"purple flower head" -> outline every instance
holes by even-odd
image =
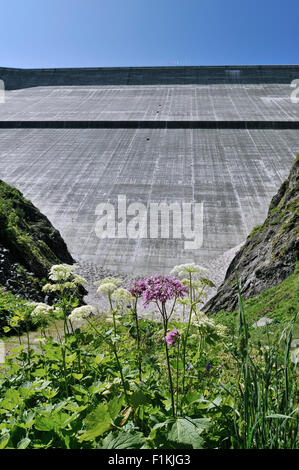
[[[146,288],[145,283],[144,281],[134,281],[133,285],[132,286],[129,290],[129,291],[133,297],[137,298],[141,297],[141,296]]]
[[[210,363],[206,366],[206,370],[209,371],[211,368],[212,367]]]
[[[165,340],[167,344],[171,346],[174,345],[179,336],[179,333],[177,329],[175,328],[165,336]]]
[[[191,369],[191,363],[188,363],[187,368],[186,366],[186,371],[192,370]]]
[[[146,306],[152,301],[161,302],[159,303],[165,304],[169,300],[179,298],[183,298],[189,290],[188,286],[184,286],[180,281],[174,278],[167,276],[161,276],[155,275],[144,280],[145,288],[142,294],[145,300],[144,299],[143,305]]]

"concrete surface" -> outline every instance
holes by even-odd
[[[95,120],[108,121],[145,120],[160,121],[186,120],[211,121],[292,121],[299,119],[299,106],[294,105],[290,98],[293,89],[289,86],[293,80],[299,78],[299,66],[237,66],[205,67],[153,67],[81,69],[35,69],[29,70],[0,68],[0,77],[4,82],[6,90],[6,103],[0,107],[0,120],[18,121],[69,120],[91,121]]]
[[[160,86],[128,86],[124,87],[116,86],[52,86],[27,88],[18,90],[6,91],[5,98],[5,103],[0,106],[0,120],[11,121],[56,121],[60,120],[101,121],[180,121],[299,121],[299,106],[291,102],[292,89],[289,84],[227,84]]]
[[[6,83],[6,103],[0,105],[0,178],[17,187],[42,210],[61,232],[75,258],[84,263],[91,263],[120,272],[137,274],[158,272],[165,273],[176,264],[192,261],[205,264],[243,242],[251,229],[265,218],[270,200],[288,174],[291,163],[299,149],[299,105],[290,101],[290,82],[299,76],[299,66],[239,67],[165,67],[151,68],[34,70],[0,69],[0,78]],[[120,194],[126,194],[128,203],[141,201],[148,207],[151,202],[204,202],[204,235],[202,248],[194,251],[184,251],[184,241],[172,239],[131,239],[99,240],[95,234],[96,206],[100,203],[116,203]],[[52,121],[53,128],[46,129],[47,121]],[[96,128],[84,128],[86,121]]]
[[[164,272],[176,264],[191,261],[199,262],[219,255],[243,241],[253,226],[263,221],[271,198],[287,175],[292,161],[299,147],[297,130],[189,130],[67,129],[20,129],[10,130],[0,130],[0,177],[18,188],[41,209],[61,232],[74,256],[84,260],[126,272],[157,271]],[[128,202],[142,202],[147,205],[151,202],[204,202],[204,246],[197,252],[184,252],[182,240],[98,240],[94,231],[97,218],[95,212],[97,204],[104,202],[116,203],[119,194],[126,194]]]

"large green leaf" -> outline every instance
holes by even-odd
[[[101,448],[104,449],[140,449],[145,442],[145,438],[142,433],[138,432],[134,432],[130,433],[129,432],[121,431],[116,435],[112,432],[103,440]]]
[[[18,391],[14,389],[10,389],[6,391],[5,397],[2,401],[1,400],[0,407],[5,409],[8,410],[14,410],[17,406],[22,404],[23,402]]]
[[[69,423],[71,419],[70,415],[69,414],[63,412],[59,412],[54,414],[52,413],[44,413],[40,415],[36,418],[35,424],[35,428],[40,431],[51,431],[65,428]]]
[[[20,449],[26,449],[30,443],[32,441],[28,438],[24,438],[17,444],[17,448]]]
[[[195,449],[199,449],[203,448],[203,440],[201,437],[202,432],[208,428],[210,423],[208,419],[193,419],[187,417],[183,418],[178,418],[173,425],[171,430],[168,434],[168,440],[178,444],[191,445]]]
[[[142,405],[145,405],[150,403],[152,399],[141,390],[137,390],[131,395],[130,400],[131,405],[136,409],[137,408]]]
[[[86,417],[85,422],[86,428],[86,432],[79,437],[79,442],[93,440],[97,437],[100,436],[111,428],[111,420],[107,403],[100,403],[94,411],[93,411]]]
[[[123,401],[123,397],[119,398],[116,395],[108,404],[108,410],[112,421],[114,421],[117,416],[119,413],[123,405],[124,399]]]
[[[0,449],[4,449],[7,445],[10,439],[10,434],[8,433],[4,433],[4,434],[0,436]]]

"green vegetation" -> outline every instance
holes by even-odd
[[[282,185],[277,195],[273,199],[269,207],[268,216],[263,224],[255,226],[249,235],[247,239],[248,240],[263,233],[267,227],[282,224],[280,231],[281,236],[285,231],[289,231],[289,229],[294,229],[298,226],[299,208],[299,203],[297,197],[298,187],[291,187],[287,179]],[[299,158],[298,154],[293,163],[292,168],[293,168],[298,164]]]
[[[46,277],[48,271],[52,265],[62,262],[72,262],[65,245],[59,234],[50,223],[30,201],[26,200],[18,190],[0,180],[0,243],[7,247],[23,266],[32,271],[39,278]]]
[[[0,287],[0,339],[5,335],[12,334],[20,336],[26,328],[26,322],[21,320],[16,323],[14,327],[10,326],[12,317],[16,315],[26,318],[30,313],[32,309],[28,306],[28,302],[24,299],[15,297],[12,293],[8,291],[4,288]],[[35,328],[32,322],[28,325],[29,329]]]
[[[263,292],[256,297],[250,298],[244,302],[244,306],[246,313],[246,318],[249,325],[250,334],[254,340],[261,339],[267,340],[269,334],[273,341],[281,333],[288,323],[299,310],[299,262],[297,262],[295,272],[277,286]],[[216,321],[227,326],[232,334],[235,333],[238,315],[237,311],[233,313],[222,311],[215,315]],[[252,325],[264,316],[274,321],[266,328],[254,328]],[[294,326],[294,337],[299,338],[299,321]]]
[[[288,296],[289,307],[285,311],[277,296],[272,312],[275,322],[281,321],[284,328],[277,341],[271,341],[271,334],[266,334],[263,342],[254,339],[248,324],[267,312],[246,304],[244,308],[239,292],[239,310],[235,326],[227,321],[228,329],[219,322],[229,317],[223,313],[211,318],[202,313],[200,309],[206,286],[211,284],[199,266],[183,265],[174,269],[177,278],[157,276],[136,282],[129,291],[121,287],[118,279],[108,278],[97,283],[97,292],[109,298],[110,312],[98,312],[91,306],[76,307],[76,288],[85,281],[73,273],[73,266],[53,266],[45,290],[56,293],[58,301],[52,307],[42,304],[27,305],[11,297],[9,293],[1,293],[7,302],[11,301],[11,321],[14,326],[20,317],[23,321],[41,324],[40,350],[33,350],[28,335],[23,343],[8,354],[0,373],[0,448],[19,448],[178,449],[240,449],[257,448],[282,449],[298,447],[298,377],[296,373],[298,355],[292,353],[291,347],[296,316],[290,309],[295,306],[294,296]],[[296,275],[287,279],[280,293],[285,294],[296,282]],[[57,327],[56,334],[50,335],[46,325],[57,325],[59,319],[63,324],[63,332]],[[138,308],[141,298],[148,307],[148,315],[140,315]],[[183,309],[183,318],[173,314],[177,308]],[[267,299],[257,301],[265,310]],[[27,315],[18,315],[25,308]],[[158,309],[158,318],[151,318]]]

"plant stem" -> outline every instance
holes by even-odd
[[[175,410],[174,395],[173,386],[171,370],[169,358],[169,354],[168,347],[167,343],[165,339],[167,332],[168,323],[165,305],[163,302],[162,307],[163,316],[164,332],[164,336],[165,348],[167,364],[169,380],[170,391],[171,395],[172,412],[174,419],[176,416]]]
[[[27,344],[27,355],[28,363],[30,366],[30,343],[29,332],[27,322],[26,324],[26,328]]]
[[[112,314],[113,319],[114,331],[115,336],[117,335],[116,324],[115,316],[115,312],[113,308],[111,296],[110,292],[108,295],[108,296],[110,307],[110,311]]]
[[[185,392],[185,388],[186,362],[186,350],[190,327],[191,323],[191,319],[193,310],[193,306],[192,301],[193,300],[192,293],[192,276],[190,272],[189,276],[190,284],[190,303],[191,301],[189,316],[186,334],[184,335],[183,344],[183,373],[182,390],[183,396]]]
[[[67,374],[66,367],[65,354],[65,350],[64,345],[61,345],[62,358],[63,366],[63,370],[66,393],[67,397],[69,397],[68,387]]]
[[[140,334],[138,318],[137,307],[137,299],[135,300],[134,313],[136,325],[137,337],[137,347],[138,361],[139,377],[139,381],[143,380],[142,379],[142,369],[141,364],[140,345]]]
[[[120,373],[122,383],[124,390],[127,406],[130,406],[129,402],[129,398],[128,396],[124,378],[121,365],[118,357],[116,345],[114,343],[113,345],[107,341],[107,340],[98,330],[88,318],[87,319],[88,323],[90,324],[93,329],[97,332],[98,336],[102,338],[111,349],[113,352],[117,363],[118,369]]]
[[[129,398],[128,396],[126,387],[125,382],[121,365],[118,357],[117,350],[115,345],[113,345],[113,349],[112,347],[116,360],[117,364],[120,374],[122,383],[124,390],[126,402],[127,406],[130,406]]]
[[[176,415],[178,411],[179,391],[179,364],[180,346],[180,338],[178,338],[177,345],[178,343],[177,352],[177,382],[176,399]]]

